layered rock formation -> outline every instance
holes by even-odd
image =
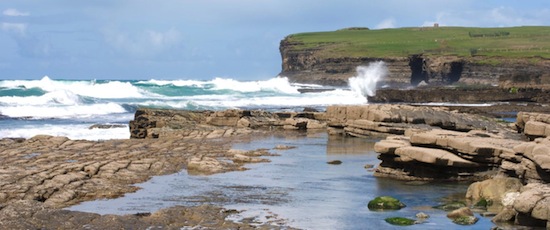
[[[518,130],[526,135],[531,139],[539,137],[550,137],[550,114],[534,113],[524,112],[520,112],[517,114],[516,125]]]
[[[272,113],[259,110],[236,110],[214,111],[194,111],[151,109],[137,109],[134,120],[130,121],[130,128],[131,138],[173,138],[171,137],[186,139],[211,139],[215,138],[248,135],[256,129],[261,129],[265,130],[276,129],[303,130],[310,129],[322,129],[326,127],[324,121],[324,113],[312,112],[276,112]]]
[[[360,57],[326,57],[320,53],[328,52],[319,48],[312,48],[306,49],[298,48],[301,44],[292,43],[288,37],[280,42],[280,51],[282,59],[282,70],[280,75],[288,77],[294,82],[341,86],[346,85],[349,78],[355,76],[357,66],[365,66],[374,61],[384,61],[387,65],[390,74],[383,84],[411,85],[415,86],[422,81],[432,85],[442,85],[456,83],[472,85],[496,85],[500,84],[507,88],[512,87],[550,88],[550,61],[539,58],[525,58],[521,59],[501,58],[488,58],[480,56],[469,57],[422,55],[422,54],[398,57],[375,58],[366,53]]]
[[[409,180],[458,180],[475,181],[488,178],[496,173],[499,166],[505,156],[514,154],[512,148],[522,141],[509,140],[490,133],[474,131],[466,133],[454,131],[435,130],[423,131],[409,131],[406,136],[396,137],[390,137],[375,144],[375,150],[380,153],[378,158],[382,160],[374,175]]]

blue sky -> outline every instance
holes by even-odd
[[[275,76],[281,71],[281,60],[278,48],[280,40],[292,33],[315,31],[329,31],[347,27],[361,26],[373,29],[430,25],[437,21],[440,25],[490,27],[533,25],[550,25],[550,2],[546,0],[483,0],[462,0],[458,1],[442,0],[380,0],[362,1],[340,0],[336,1],[310,0],[178,0],[147,1],[143,0],[104,0],[86,1],[64,0],[0,0],[0,79],[39,79],[46,75],[58,79],[209,79],[216,77],[227,77],[244,80],[267,79]]]

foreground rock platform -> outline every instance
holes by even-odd
[[[0,158],[3,163],[0,167],[0,203],[16,200],[32,200],[39,201],[50,207],[64,207],[84,201],[94,199],[117,197],[137,189],[132,184],[147,181],[152,175],[160,175],[177,172],[184,168],[188,169],[190,173],[207,174],[246,169],[242,166],[246,163],[264,162],[268,160],[258,157],[272,155],[267,150],[249,151],[230,150],[228,141],[212,142],[170,139],[87,141],[81,140],[70,140],[64,137],[42,136],[36,136],[29,139],[0,139]]]
[[[219,229],[255,228],[256,223],[236,223],[224,219],[233,212],[217,207],[177,207],[161,210],[155,213],[151,213],[121,216],[117,215],[103,215],[63,210],[60,209],[88,200],[115,198],[137,190],[134,184],[146,181],[152,176],[175,173],[187,168],[189,174],[208,174],[239,170],[245,170],[244,164],[270,161],[260,156],[272,156],[267,150],[242,151],[229,149],[230,145],[235,140],[223,139],[212,140],[208,139],[139,139],[97,141],[73,140],[63,137],[40,135],[29,139],[9,138],[0,140],[0,209],[0,229],[80,229],[86,226],[92,229],[145,229],[156,226],[162,226],[172,229],[180,229],[185,227]],[[268,224],[270,228],[278,228],[278,224],[274,225]]]
[[[99,228],[127,226],[138,227],[152,225],[185,227],[233,228],[252,228],[250,223],[230,223],[225,220],[227,210],[215,207],[175,207],[157,212],[124,216],[94,214],[73,212],[60,209],[83,201],[117,197],[137,189],[133,184],[145,181],[154,175],[174,173],[186,168],[189,174],[211,174],[246,169],[244,164],[270,161],[262,156],[273,156],[268,150],[243,151],[229,149],[232,143],[279,132],[283,135],[310,130],[326,132],[330,134],[383,139],[374,145],[382,162],[375,169],[375,176],[404,180],[479,181],[497,176],[515,178],[525,189],[534,184],[545,186],[550,182],[550,141],[546,133],[548,114],[519,113],[516,125],[503,123],[489,117],[463,113],[451,108],[402,105],[373,104],[361,106],[329,106],[326,112],[307,111],[299,112],[269,112],[258,110],[186,111],[155,109],[139,109],[130,125],[131,140],[88,141],[40,135],[29,139],[11,138],[0,139],[0,160],[4,163],[0,167],[0,223],[0,227],[13,228],[19,222],[22,229],[61,225],[61,220],[68,219],[66,226],[83,222]],[[528,215],[544,222],[542,206],[535,205],[531,208],[513,207],[517,222],[525,224]],[[546,189],[539,189],[536,203],[545,204],[548,193]],[[281,223],[267,228],[288,228]],[[478,192],[477,198],[486,197],[487,192]],[[212,211],[214,220],[203,217]],[[528,199],[526,195],[519,197],[518,202]],[[184,219],[194,218],[192,212],[199,216],[194,221]],[[47,223],[45,216],[49,215],[53,221]],[[112,225],[99,225],[101,221]],[[506,190],[495,190],[499,194]],[[216,223],[211,227],[208,223]]]

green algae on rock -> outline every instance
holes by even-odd
[[[407,218],[401,217],[389,217],[391,218],[386,218],[385,221],[390,224],[394,225],[403,226],[408,226],[413,225],[417,222],[415,220]]]
[[[377,197],[369,202],[368,205],[369,210],[381,211],[386,210],[398,210],[407,206],[397,199],[389,196],[379,196],[381,197]]]

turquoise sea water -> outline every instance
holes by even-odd
[[[299,89],[327,88],[319,85],[290,84],[286,78],[280,77],[259,81],[239,81],[231,79],[221,78],[206,81],[192,80],[148,80],[144,81],[132,80],[61,80],[44,77],[39,80],[0,80],[0,137],[31,137],[38,134],[59,135],[75,139],[117,139],[129,137],[128,124],[137,108],[142,107],[200,110],[217,110],[233,108],[275,110],[300,110],[307,106],[323,110],[327,105],[338,104],[363,104],[367,102],[360,92],[345,87],[319,93],[300,93]],[[115,124],[127,126],[106,130],[90,130],[89,127],[95,124]]]

